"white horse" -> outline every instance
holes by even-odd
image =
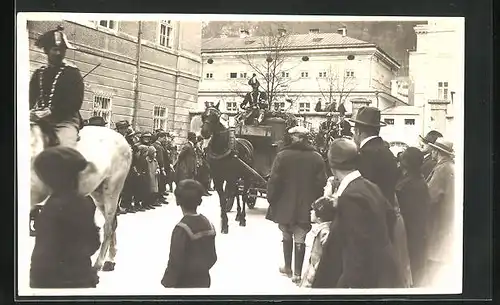
[[[132,162],[132,151],[125,138],[116,131],[104,127],[92,126],[87,126],[80,130],[80,139],[77,143],[76,149],[85,157],[89,164],[85,170],[80,173],[79,182],[79,194],[92,197],[97,208],[104,216],[103,241],[101,245],[99,255],[94,264],[94,269],[107,271],[114,270],[114,261],[116,254],[116,228],[114,223],[117,211],[120,194],[122,190]],[[37,124],[31,122],[31,208],[43,202],[49,195],[49,191],[34,171],[33,164],[34,158],[44,149],[47,139]],[[103,263],[109,252],[109,256],[103,267]]]

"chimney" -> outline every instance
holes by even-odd
[[[345,26],[340,28],[337,31],[337,33],[342,35],[342,37],[346,37],[347,33],[347,30]]]
[[[309,29],[309,34],[318,34],[319,33],[319,29],[317,28],[312,28],[314,29]]]
[[[249,37],[249,31],[244,29],[240,29],[240,38],[245,38]]]
[[[286,29],[282,28],[280,28],[279,27],[278,32],[280,36],[284,36],[286,33]]]

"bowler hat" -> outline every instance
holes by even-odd
[[[455,155],[454,154],[453,148],[453,144],[451,141],[447,140],[442,137],[441,137],[437,139],[436,139],[435,143],[428,143],[429,146],[451,156]]]
[[[343,138],[339,138],[332,141],[329,147],[328,156],[329,164],[331,168],[342,170],[348,170],[356,168],[358,156],[358,148],[355,142],[349,139]]]
[[[407,147],[402,153],[401,151],[400,159],[399,159],[403,167],[409,170],[413,170],[414,171],[420,169],[422,166],[424,158],[424,156],[423,152],[419,149],[415,147]]]
[[[69,42],[65,33],[63,32],[64,28],[59,25],[55,30],[51,30],[39,36],[35,43],[36,46],[42,48],[46,49],[47,48],[56,47],[61,45],[65,45],[67,49],[76,49]]]
[[[35,158],[34,165],[35,170],[40,179],[50,187],[54,188],[66,186],[66,183],[72,181],[77,178],[78,173],[82,171],[87,167],[88,163],[81,153],[72,148],[63,146],[56,146],[48,148],[43,151]]]
[[[358,109],[355,120],[351,118],[347,119],[347,120],[356,124],[374,127],[381,127],[386,126],[386,123],[381,121],[381,113],[379,109],[378,108],[366,106],[367,107],[362,107]]]
[[[167,132],[163,130],[157,130],[156,136],[158,137],[156,138],[163,137],[167,136]]]
[[[106,126],[107,123],[106,122],[103,117],[97,116],[95,116],[88,119],[88,125],[93,126]]]
[[[128,128],[130,125],[128,121],[126,120],[122,120],[118,122],[115,125],[115,126],[117,129],[124,128]]]
[[[428,132],[425,137],[422,137],[420,134],[419,136],[423,143],[424,142],[425,144],[434,143],[437,139],[444,136],[439,132],[435,130],[432,130]]]

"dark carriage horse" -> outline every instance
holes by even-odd
[[[227,128],[220,122],[221,112],[218,104],[214,106],[207,106],[201,117],[202,119],[201,136],[206,139],[210,139],[207,149],[207,161],[209,164],[215,188],[219,196],[221,213],[221,231],[224,235],[228,233],[228,220],[227,216],[228,208],[228,198],[232,197],[236,197],[237,203],[237,208],[236,221],[239,221],[239,226],[246,226],[246,207],[248,200],[249,190],[253,180],[256,178],[248,168],[253,166],[253,145],[248,140],[241,138],[236,138],[233,130]],[[243,188],[240,209],[240,196],[238,196],[238,181],[243,180]],[[242,164],[244,161],[247,165]]]

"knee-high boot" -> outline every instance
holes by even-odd
[[[292,271],[291,267],[292,259],[293,241],[291,240],[283,240],[282,242],[284,258],[284,263],[285,263],[284,267],[280,267],[279,269],[280,273],[281,273],[289,277],[292,277]]]
[[[301,276],[305,253],[305,243],[295,243],[294,246],[295,246],[294,251],[294,274],[292,280],[295,283],[300,283],[301,281]]]

